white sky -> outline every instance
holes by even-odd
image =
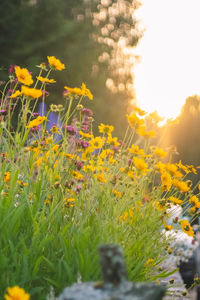
[[[150,112],[157,110],[160,115],[168,118],[175,117],[178,115],[187,97],[196,94],[200,94],[200,0],[140,0],[143,4],[137,13],[137,17],[141,19],[146,29],[146,31],[137,48],[137,52],[141,57],[141,63],[134,69],[135,79],[136,96],[140,107]]]

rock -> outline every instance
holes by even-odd
[[[104,245],[99,248],[101,269],[102,269],[103,281],[101,282],[96,282],[78,283],[66,288],[63,292],[59,297],[58,300],[159,300],[164,298],[165,292],[165,287],[152,284],[144,283],[134,283],[127,281],[127,275],[125,263],[122,253],[121,249],[116,245]]]

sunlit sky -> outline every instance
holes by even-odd
[[[141,19],[146,30],[136,50],[137,54],[141,55],[141,63],[134,69],[135,79],[136,96],[140,107],[150,112],[157,110],[160,115],[169,118],[175,118],[180,112],[181,108],[187,97],[196,94],[200,94],[200,0],[141,0],[142,4],[141,8],[137,12],[137,17]]]

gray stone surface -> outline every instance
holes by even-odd
[[[134,283],[127,281],[126,268],[124,259],[122,253],[121,249],[116,245],[104,245],[99,248],[101,270],[102,268],[103,281],[94,283],[95,282],[79,283],[75,284],[65,289],[58,299],[61,300],[158,300],[163,299],[164,294],[166,289],[164,286],[160,286],[152,284],[140,283]]]

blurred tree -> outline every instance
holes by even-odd
[[[183,107],[180,115],[178,118],[178,123],[168,127],[165,141],[165,145],[175,145],[177,149],[178,155],[172,157],[175,163],[181,159],[183,164],[198,166],[200,165],[200,158],[199,154],[200,152],[200,137],[198,129],[200,128],[200,95],[194,95],[187,98]],[[194,185],[200,178],[200,176],[195,176],[191,173],[189,176],[193,181]]]
[[[139,6],[138,0],[60,0],[2,0],[0,6],[2,16],[0,22],[1,37],[0,42],[1,53],[0,66],[8,70],[10,64],[16,64],[27,67],[35,73],[35,66],[46,59],[46,55],[54,55],[66,64],[66,71],[55,73],[56,86],[50,88],[51,95],[47,102],[62,103],[62,90],[64,85],[80,86],[82,82],[86,83],[94,95],[94,101],[88,105],[94,110],[96,124],[102,122],[114,125],[118,134],[122,134],[126,125],[126,120],[125,116],[129,102],[134,98],[133,77],[132,69],[137,58],[134,54],[133,50],[142,35],[138,28],[138,24],[134,16],[135,9]],[[6,80],[7,70],[1,73],[1,78]]]

